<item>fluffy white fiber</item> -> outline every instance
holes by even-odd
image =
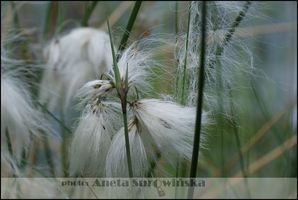
[[[48,133],[49,131],[49,127],[42,113],[35,109],[32,103],[32,100],[26,88],[22,82],[17,78],[12,76],[13,72],[7,73],[1,73],[1,143],[3,144],[3,148],[7,148],[7,142],[6,131],[8,131],[9,136],[12,143],[13,148],[13,152],[18,162],[20,162],[23,150],[26,152],[29,146],[31,141],[31,137],[40,135],[41,132]]]
[[[148,92],[151,88],[150,83],[149,83],[152,77],[152,69],[157,66],[157,63],[153,61],[152,56],[153,58],[153,49],[148,48],[150,40],[143,39],[142,41],[132,43],[123,53],[120,58],[117,64],[119,68],[121,80],[124,81],[126,76],[126,69],[128,69],[128,87],[130,88],[129,95],[135,94],[135,89],[142,93]],[[112,77],[114,73],[111,70]]]
[[[104,32],[93,28],[76,28],[68,34],[52,41],[50,43],[45,49],[46,67],[40,88],[40,101],[43,103],[47,103],[50,110],[54,110],[61,102],[64,109],[67,109],[77,89],[78,89],[87,82],[97,78],[108,72],[112,66],[112,57],[109,39],[108,35]]]
[[[78,126],[74,132],[74,136],[71,147],[70,156],[70,175],[73,176],[96,177],[100,177],[104,175],[106,155],[110,146],[112,136],[117,130],[117,125],[120,121],[118,112],[120,107],[119,104],[111,102],[102,102],[98,104],[91,104],[87,105],[79,122]]]
[[[234,36],[230,42],[224,46],[224,51],[217,57],[218,48],[225,44],[225,38],[239,13],[243,9],[246,2],[208,2],[207,29],[206,63],[205,72],[206,82],[205,80],[204,95],[205,99],[204,104],[211,110],[218,107],[217,98],[218,87],[221,87],[220,91],[223,95],[221,101],[224,107],[227,107],[228,99],[228,92],[231,88],[235,89],[240,87],[235,81],[235,76],[241,73],[247,75],[253,75],[255,72],[253,66],[253,58],[251,53],[246,46],[244,42]],[[188,50],[185,54],[186,36],[184,35],[179,38],[177,43],[178,51],[176,56],[179,61],[179,67],[177,73],[183,74],[185,56],[187,56],[186,76],[189,81],[188,87],[186,88],[187,98],[187,105],[196,105],[197,100],[199,61],[200,56],[201,20],[201,2],[194,1],[191,5],[190,12],[191,12],[189,37],[188,46]],[[221,84],[219,81],[218,74],[221,74]],[[249,11],[246,15],[250,15]],[[180,78],[178,76],[179,81],[181,82]]]
[[[165,158],[169,159],[169,161],[175,160],[175,156],[181,155],[183,157],[187,159],[191,159],[194,134],[196,112],[194,107],[183,107],[173,102],[167,101],[163,101],[155,99],[144,99],[135,103],[133,108],[136,116],[140,124],[145,132],[147,132],[143,134],[150,134],[162,154],[165,154]],[[207,120],[207,114],[203,112],[202,124],[206,126]],[[202,133],[201,146],[204,147],[205,138]]]
[[[128,169],[126,151],[125,141],[124,128],[121,128],[119,132],[114,137],[109,151],[107,156],[106,171],[106,177],[128,177]],[[134,122],[131,122],[129,129],[130,155],[131,153],[132,168],[134,177],[144,177],[148,171],[149,165],[144,145],[142,139],[141,139],[139,130]]]

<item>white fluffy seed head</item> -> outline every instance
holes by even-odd
[[[112,65],[112,59],[109,38],[107,34],[99,30],[91,28],[79,28],[72,31],[68,34],[52,41],[50,43],[44,50],[44,56],[46,59],[46,67],[40,89],[40,99],[41,103],[48,103],[50,111],[54,109],[61,101],[65,110],[68,106],[70,104],[75,92],[87,82],[100,77],[111,69]]]
[[[218,109],[218,107],[228,108],[229,104],[229,90],[240,88],[239,81],[235,81],[237,75],[241,74],[250,76],[254,75],[256,71],[253,66],[253,57],[251,53],[244,42],[234,34],[232,38],[227,45],[225,45],[224,50],[221,55],[217,56],[218,50],[225,42],[225,38],[239,13],[247,2],[214,2],[208,2],[207,29],[206,58],[204,96],[204,104],[208,110],[213,111]],[[201,32],[201,2],[193,1],[191,7],[190,29],[189,33],[188,50],[185,54],[186,38],[186,34],[179,38],[177,44],[178,50],[176,56],[179,61],[178,74],[183,74],[185,56],[187,56],[187,64],[186,68],[187,80],[190,80],[185,93],[187,94],[187,105],[192,106],[196,105],[198,93],[197,95],[199,81],[198,80],[198,75],[200,63],[200,41],[202,33]],[[250,6],[245,18],[242,20],[241,25],[247,21],[246,18],[252,19],[252,6]],[[177,81],[181,84],[182,80],[179,76]],[[218,99],[221,94],[220,105]],[[238,27],[235,33],[240,32]],[[220,83],[219,73],[222,81]]]
[[[148,40],[143,41],[135,42],[128,47],[123,53],[118,61],[118,65],[120,73],[121,80],[124,81],[126,76],[126,69],[128,69],[128,85],[130,89],[128,94],[135,94],[135,88],[140,92],[144,93],[148,92],[151,88],[149,81],[152,76],[152,69],[158,65],[154,62],[152,58],[153,54],[152,49],[148,48]],[[114,77],[112,70],[112,76]]]
[[[164,101],[153,99],[144,99],[138,101],[133,104],[133,110],[138,121],[144,133],[140,135],[150,134],[155,144],[161,153],[168,161],[173,162],[179,156],[189,159],[191,158],[194,133],[195,121],[196,113],[194,107],[183,107],[173,102],[168,101]],[[204,111],[202,121],[203,126],[207,124],[207,115]],[[206,147],[205,137],[202,133],[201,138],[201,147]]]
[[[124,129],[122,127],[114,137],[110,148],[107,156],[106,165],[106,177],[128,177],[129,173],[128,174],[128,169],[125,140]],[[130,150],[132,166],[132,169],[134,177],[145,177],[146,173],[148,172],[149,166],[145,149],[143,142],[140,135],[141,134],[133,120],[131,121],[129,127],[129,133]]]
[[[93,101],[94,101],[94,99],[103,97],[110,93],[113,89],[114,86],[113,85],[110,81],[106,80],[94,80],[88,82],[79,90],[77,95],[80,101],[80,105],[86,105],[88,102]]]
[[[106,156],[111,143],[111,139],[113,135],[119,127],[120,118],[119,112],[120,108],[119,104],[112,102],[102,102],[98,104],[91,104],[87,105],[79,122],[78,126],[75,131],[74,136],[71,147],[70,156],[70,172],[71,176],[97,177],[101,177],[104,175],[105,165]]]
[[[11,76],[11,73],[7,74],[1,74],[1,141],[4,146],[7,145],[7,140],[6,133],[8,133],[13,146],[13,152],[18,162],[21,160],[22,152],[27,150],[31,141],[31,137],[41,135],[42,132],[47,133],[51,132],[49,126],[44,117],[42,113],[35,109],[33,105],[32,100],[26,88],[22,82],[17,78]]]

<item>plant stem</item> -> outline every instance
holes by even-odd
[[[131,179],[133,176],[132,165],[131,161],[130,148],[129,139],[128,130],[127,113],[127,106],[126,97],[122,100],[121,101],[123,117],[124,127],[125,140],[126,150],[128,166],[129,176]]]
[[[115,54],[113,41],[110,28],[109,21],[107,21],[108,31],[109,31],[110,43],[112,52],[113,62],[113,69],[115,77],[115,82],[117,83],[114,83],[119,97],[121,101],[122,112],[123,116],[124,128],[125,139],[126,151],[128,167],[129,177],[131,178],[133,177],[132,166],[130,151],[129,139],[128,132],[127,112],[127,102],[128,82],[128,66],[127,66],[124,80],[121,80],[120,74],[117,62],[117,59]]]
[[[222,45],[218,46],[216,50],[216,58],[220,57],[223,53],[225,46],[230,42],[232,37],[234,34],[236,29],[240,24],[241,22],[244,18],[251,4],[251,2],[250,1],[246,1],[246,2],[242,10],[241,10],[231,26],[225,36],[223,41]],[[216,59],[211,59],[209,65],[208,63],[208,67],[214,68],[214,67],[216,63]]]
[[[55,168],[52,157],[52,153],[48,140],[47,136],[46,135],[43,141],[45,150],[45,154],[46,160],[50,168],[51,173],[54,178],[55,176]]]
[[[201,39],[200,56],[200,60],[199,81],[198,96],[197,113],[196,118],[195,131],[193,147],[191,166],[190,173],[190,178],[192,178],[196,177],[197,168],[199,152],[200,142],[201,120],[202,116],[203,94],[205,75],[204,71],[205,63],[205,58],[206,40],[205,42],[206,34],[206,22],[207,12],[206,3],[204,0],[202,3],[202,19],[201,32],[202,34]],[[193,196],[194,189],[193,187],[189,187],[188,194],[188,198],[192,200]]]
[[[39,106],[50,116],[56,121],[60,124],[60,126],[70,134],[73,132],[60,120],[52,113],[48,110],[45,106],[38,102],[36,102],[38,106]]]
[[[13,1],[11,1],[10,4],[14,13],[13,18],[14,28],[18,29],[16,30],[20,29],[20,24],[18,15],[16,5],[17,4]]]
[[[55,31],[55,27],[57,23],[59,7],[59,2],[57,1],[51,1],[53,2],[49,2],[48,5],[47,9],[45,22],[44,27],[43,36],[43,40],[45,40],[49,38],[49,36],[52,36]]]
[[[68,135],[66,133],[64,128],[62,124],[65,124],[64,117],[64,113],[61,109],[61,117],[62,123],[60,125],[61,129],[62,141],[61,147],[62,155],[62,160],[63,172],[65,177],[68,177],[69,173],[68,175],[68,168],[69,170],[68,163]]]
[[[5,131],[6,139],[7,143],[8,151],[11,156],[13,156],[13,151],[11,141],[8,130],[8,128],[6,128]]]
[[[161,156],[161,154],[158,150],[156,153],[156,159],[151,162],[150,164],[150,168],[147,174],[147,177],[151,177],[154,170],[157,164],[156,163],[160,160]]]
[[[86,10],[85,14],[81,23],[82,26],[84,27],[88,26],[88,22],[98,2],[99,1],[92,1],[91,5],[88,6]]]
[[[220,133],[221,138],[220,145],[221,164],[221,172],[223,176],[225,176],[224,161],[225,161],[224,157],[224,132],[222,126],[223,128],[223,106],[221,100],[223,99],[222,94],[222,89],[223,91],[222,84],[222,67],[220,61],[221,60],[217,60],[218,64],[216,72],[217,76],[217,103],[219,111],[219,114],[217,118],[217,122],[218,126],[217,127]]]
[[[190,26],[191,10],[191,4],[190,2],[188,17],[188,22],[187,31],[186,40],[185,55],[184,60],[183,73],[182,86],[181,103],[183,105],[186,103],[184,102],[185,88],[186,75],[187,61],[188,54],[189,38]]]
[[[237,150],[239,155],[240,161],[241,170],[244,178],[247,178],[247,174],[245,169],[244,158],[241,149],[241,144],[239,136],[239,132],[237,127],[237,123],[235,118],[236,116],[234,110],[235,112],[235,109],[232,100],[232,94],[230,86],[228,84],[230,99],[230,106],[232,118],[232,127],[233,125],[234,134],[236,141]],[[247,194],[250,199],[251,197],[249,189],[247,179],[245,179],[245,182]]]
[[[178,88],[179,84],[179,77],[180,79],[179,72],[179,60],[177,60],[179,59],[175,60],[176,70],[177,78],[176,76],[175,91],[175,96],[178,100],[179,90]],[[175,1],[175,30],[176,44],[178,41],[178,23],[179,25],[178,16],[178,1]]]
[[[133,9],[129,19],[128,23],[126,27],[126,29],[122,38],[118,49],[117,60],[120,58],[120,54],[125,48],[126,47],[129,36],[135,21],[139,10],[142,3],[142,1],[136,1]]]
[[[178,19],[179,21],[178,14],[178,1],[175,1],[175,34],[177,37],[178,33],[179,22]]]

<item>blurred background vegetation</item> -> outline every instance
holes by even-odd
[[[253,2],[251,14],[247,16],[235,34],[244,43],[248,46],[253,56],[254,66],[260,72],[253,79],[239,74],[238,80],[241,87],[234,93],[233,100],[236,106],[237,118],[237,126],[239,133],[240,143],[243,149],[243,163],[249,177],[297,177],[297,138],[292,137],[297,134],[297,2],[278,1],[280,2]],[[40,64],[36,62],[40,47],[56,35],[66,32],[76,27],[80,27],[87,11],[94,2],[88,1],[65,2],[61,1],[49,2],[45,1],[35,2],[26,1],[22,2],[15,1],[9,2],[1,1],[2,11],[1,35],[14,31],[22,34],[22,40],[15,49],[14,58],[25,60],[29,63]],[[234,133],[235,129],[228,122],[219,127],[214,124],[208,127],[208,147],[200,158],[198,176],[203,177],[230,176],[238,176],[241,169],[241,164],[237,155],[237,145]],[[175,10],[176,2],[151,1],[143,2],[130,36],[129,43],[147,36],[163,34],[175,35]],[[133,6],[134,2],[122,1],[99,1],[96,5],[88,22],[88,26],[107,30],[105,22],[109,19],[116,41],[119,41],[123,33]],[[172,94],[174,90],[175,79],[168,76],[167,72],[162,71],[160,77],[153,83],[156,93]],[[187,21],[188,2],[178,2],[178,34],[186,33]],[[36,142],[34,162],[39,162],[42,169],[47,169],[49,164],[45,158],[46,153],[41,142]],[[61,164],[60,141],[52,140],[49,147],[53,157],[53,164],[57,170]],[[165,47],[160,52],[156,59],[165,60],[174,60],[174,47]],[[156,176],[175,176],[176,170],[168,166],[167,173],[161,172]],[[175,71],[175,61],[164,64],[171,73]],[[221,139],[218,129],[224,132],[223,143],[223,148],[221,148]],[[32,77],[31,82],[38,83],[39,75]],[[66,125],[72,128],[76,126],[70,122]],[[183,167],[188,169],[189,162]],[[183,171],[178,173],[183,176]]]

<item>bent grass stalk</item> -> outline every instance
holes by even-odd
[[[205,64],[205,60],[206,40],[205,42],[206,34],[206,24],[207,8],[206,3],[204,0],[202,3],[202,22],[201,29],[202,37],[201,35],[200,58],[200,64],[199,77],[198,98],[197,111],[196,118],[195,131],[193,147],[190,174],[190,178],[192,178],[196,177],[197,167],[199,154],[201,127],[202,112],[203,98],[204,81],[205,77],[205,70],[204,72]],[[192,200],[193,196],[194,189],[193,187],[189,187],[188,192],[188,198]]]
[[[243,145],[242,144],[241,150],[242,154],[244,154],[255,144],[272,128],[274,124],[275,124],[287,113],[294,104],[293,102],[290,102],[279,112],[276,114],[268,121],[250,138],[248,142]],[[225,165],[225,169],[229,169],[230,168],[237,162],[239,158],[239,154],[234,154],[236,155],[233,155],[230,161]]]

